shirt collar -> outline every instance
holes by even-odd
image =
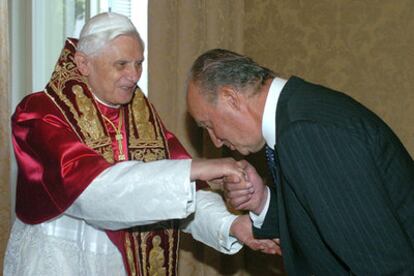
[[[287,81],[287,80],[280,78],[276,77],[272,81],[266,100],[262,121],[262,133],[267,145],[274,150],[274,146],[276,143],[276,110],[279,97],[282,90]]]
[[[105,106],[111,108],[118,109],[122,106],[121,105],[117,105],[109,104],[104,102],[97,96],[92,92],[92,94],[95,100],[101,104]]]

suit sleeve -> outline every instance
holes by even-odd
[[[350,129],[344,129],[334,126],[329,126],[308,122],[300,122],[292,126],[281,138],[278,147],[283,173],[289,184],[301,196],[309,213],[320,232],[322,238],[333,252],[354,274],[361,275],[406,275],[414,273],[413,263],[414,257],[413,245],[410,241],[397,216],[388,195],[375,159],[371,149],[373,145],[368,143],[365,137],[358,135]]]

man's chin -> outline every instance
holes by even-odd
[[[245,148],[243,149],[237,150],[241,155],[245,156],[259,152],[261,149],[262,148],[255,149],[257,148]]]
[[[246,156],[252,153],[247,149],[235,149],[235,151],[236,151],[240,154],[244,156]]]
[[[132,99],[134,95],[134,91],[135,91],[134,89],[133,91],[125,92],[122,97],[121,96],[119,100],[120,104],[128,104]]]

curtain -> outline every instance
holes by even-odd
[[[217,48],[223,48],[243,53],[243,44],[245,1],[237,0],[224,1],[220,0],[158,0],[149,2],[148,46],[149,94],[150,101],[154,104],[167,128],[175,133],[188,151],[195,157],[216,157],[230,154],[216,149],[211,143],[207,134],[197,127],[188,115],[186,110],[185,85],[188,70],[195,58],[208,49]],[[281,259],[275,256],[271,256],[245,249],[235,255],[230,256],[219,253],[196,241],[189,236],[183,234],[180,252],[179,275],[281,275]]]
[[[0,203],[0,264],[3,264],[4,251],[6,247],[9,234],[10,222],[10,188],[9,184],[10,180],[10,138],[9,140],[10,132],[10,86],[9,82],[10,78],[9,36],[9,31],[8,0],[0,0],[0,132]]]
[[[284,76],[297,75],[309,81],[321,84],[346,93],[359,101],[378,114],[396,133],[409,152],[414,158],[414,91],[414,56],[413,51],[414,37],[413,33],[414,25],[414,2],[410,0],[382,1],[351,1],[345,0],[323,1],[292,1],[250,0],[245,2],[245,20],[250,24],[244,35],[244,52],[261,64],[278,72]]]
[[[234,0],[228,1],[212,0],[206,1],[180,0],[174,1],[163,0],[159,1],[149,1],[148,13],[149,23],[149,30],[148,34],[149,48],[148,57],[149,63],[148,67],[149,73],[149,97],[156,107],[167,127],[177,135],[186,148],[192,155],[199,156],[203,151],[203,135],[201,130],[196,130],[194,125],[189,118],[186,112],[185,93],[185,83],[187,72],[194,59],[203,52],[208,49],[219,47],[240,51],[242,50],[243,20],[243,1]]]
[[[203,131],[197,128],[186,113],[185,84],[187,72],[193,61],[197,56],[209,48],[222,47],[241,50],[242,41],[241,17],[243,10],[243,1],[207,1],[179,0],[175,1],[163,0],[160,1],[149,1],[148,13],[149,23],[148,37],[149,49],[148,56],[149,98],[155,106],[168,129],[174,132],[189,152],[194,156],[202,156],[206,149],[203,137]],[[183,234],[181,241],[179,275],[217,275],[224,274],[243,275],[241,271],[243,255],[229,256],[224,256]],[[220,151],[214,151],[214,155],[220,155]],[[232,271],[224,270],[232,266]]]

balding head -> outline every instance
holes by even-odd
[[[275,74],[271,70],[259,65],[255,61],[250,58],[228,50],[222,49],[212,49],[199,56],[194,62],[190,70],[187,85],[192,83],[198,86],[200,92],[211,102],[215,102],[217,98],[217,90],[226,85],[232,87],[241,93],[258,93],[267,80],[274,78]]]

